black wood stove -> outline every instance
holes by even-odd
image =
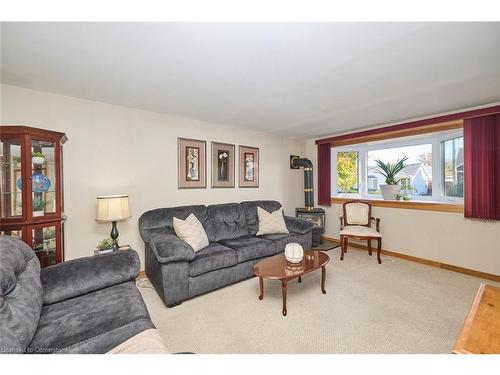
[[[306,207],[296,208],[296,217],[298,217],[312,222],[316,225],[313,229],[312,238],[313,247],[322,244],[322,235],[325,230],[325,210],[321,208],[315,208],[314,205],[313,172],[313,167],[312,163],[309,159],[305,158],[291,157],[291,167],[297,169],[303,166],[304,172],[304,184],[305,206]]]

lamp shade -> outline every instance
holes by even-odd
[[[122,220],[131,217],[129,206],[129,202],[128,195],[113,195],[109,196],[97,196],[97,211],[96,220],[99,221],[109,222]]]

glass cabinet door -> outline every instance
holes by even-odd
[[[36,140],[32,140],[31,151],[31,167],[32,171],[31,175],[32,189],[32,216],[35,217],[53,214],[56,213],[56,172],[55,149],[55,143],[48,141]]]
[[[0,190],[1,196],[0,203],[1,219],[10,218],[22,217],[22,198],[21,183],[22,179],[21,156],[21,138],[13,138],[11,139],[2,139],[0,143],[1,180],[1,185]]]
[[[18,239],[23,240],[22,233],[23,235],[22,229],[18,228],[14,229],[2,229],[0,232],[1,235],[5,235],[13,237]]]
[[[57,244],[57,238],[58,240],[56,225],[50,225],[48,226],[38,227],[31,229],[32,243],[32,247],[40,262],[42,268],[45,267],[56,264],[57,262],[56,256]]]
[[[61,180],[62,174],[62,146],[67,140],[66,134],[59,132],[19,125],[11,126],[0,125],[0,234],[6,235],[20,239],[33,249],[43,268],[64,261],[64,241],[63,230],[65,218],[62,214],[63,209]]]

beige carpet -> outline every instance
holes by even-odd
[[[281,287],[278,281],[265,281],[265,296],[262,301],[258,301],[259,288],[257,279],[253,278],[189,300],[173,308],[167,308],[146,279],[137,282],[155,324],[171,352],[189,351],[199,353],[450,353],[480,283],[484,280],[457,273],[384,256],[382,265],[377,265],[376,256],[369,257],[367,252],[353,249],[348,252],[343,262],[339,261],[339,249],[328,251],[331,261],[327,266],[326,295],[322,294],[320,288],[320,271],[305,276],[300,284],[295,281],[290,282],[288,289],[288,317],[281,316]]]

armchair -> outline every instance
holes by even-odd
[[[344,255],[347,251],[348,243],[349,238],[360,240],[366,240],[368,243],[368,250],[370,257],[372,254],[371,240],[377,240],[377,259],[379,264],[381,264],[380,251],[381,253],[382,236],[380,232],[380,218],[371,217],[371,205],[367,202],[356,200],[343,203],[343,216],[340,217],[340,228],[341,260],[344,260]],[[373,222],[375,222],[375,228],[371,227]]]
[[[0,353],[105,353],[139,333],[154,327],[140,293],[135,284],[134,278],[138,275],[140,263],[138,254],[132,250],[127,250],[101,255],[70,260],[41,270],[38,259],[32,249],[21,240],[2,235],[0,239],[0,299]]]

